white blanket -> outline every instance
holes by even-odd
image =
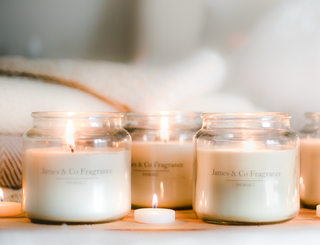
[[[16,75],[29,77],[29,79],[21,77],[0,77],[0,133],[22,133],[32,126],[32,119],[29,114],[33,111],[114,111],[139,110],[178,110],[182,108],[189,102],[196,103],[207,91],[216,91],[220,86],[223,80],[225,72],[225,66],[223,60],[213,52],[203,51],[188,60],[166,69],[152,69],[138,67],[131,65],[119,64],[107,62],[99,62],[75,60],[32,60],[20,58],[0,58],[0,75]]]

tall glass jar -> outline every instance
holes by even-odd
[[[194,140],[196,152],[195,157],[195,185],[193,209],[198,217],[207,222],[222,224],[238,224],[243,225],[276,223],[286,221],[295,217],[299,211],[299,139],[295,132],[290,129],[290,114],[264,112],[262,113],[202,113],[203,123],[202,127],[197,133]]]
[[[320,204],[320,180],[319,176],[320,170],[320,112],[313,113],[305,113],[306,123],[300,133],[301,141],[301,157],[300,192],[301,204],[305,207],[315,209],[318,204]]]
[[[131,138],[127,131],[122,128],[121,122],[123,113],[83,112],[35,112],[31,114],[34,119],[33,128],[26,132],[23,137],[23,193],[22,208],[28,218],[33,222],[48,223],[93,223],[110,221],[120,219],[129,213],[131,209],[131,169],[130,165],[131,145]]]
[[[192,202],[192,195],[193,149],[192,138],[196,131],[200,128],[201,124],[200,114],[192,112],[130,112],[126,114],[126,122],[125,127],[131,135],[132,139],[132,160],[131,164],[132,170],[132,203],[133,207],[150,207],[152,204],[152,198],[155,193],[158,198],[158,203],[159,207],[182,208],[191,208]]]

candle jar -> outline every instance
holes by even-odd
[[[219,224],[246,225],[266,224],[283,222],[294,218],[299,211],[299,139],[295,132],[290,129],[290,114],[263,112],[265,113],[210,113],[202,114],[203,126],[197,133],[194,140],[196,152],[195,157],[194,192],[193,209],[198,217],[207,222]]]
[[[300,186],[300,193],[301,203],[304,207],[311,208],[315,209],[318,204],[320,204],[320,181],[319,177],[320,167],[320,112],[313,113],[305,113],[306,123],[300,133],[301,141],[301,163]]]
[[[36,112],[31,114],[34,119],[33,128],[26,132],[23,137],[23,189],[22,208],[26,215],[32,222],[49,223],[94,223],[111,221],[121,219],[131,211],[131,177],[130,156],[131,138],[127,131],[122,128],[121,122],[123,113],[81,112]]]
[[[131,135],[132,139],[132,158],[131,162],[132,172],[132,205],[134,208],[141,207],[150,207],[152,203],[152,196],[157,193],[158,199],[158,206],[178,209],[187,208],[191,208],[192,202],[192,195],[193,149],[192,138],[196,131],[200,128],[201,124],[200,114],[192,112],[130,112],[126,114],[126,122],[125,127]]]

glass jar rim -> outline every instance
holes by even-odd
[[[291,114],[287,113],[273,112],[227,112],[225,113],[203,113],[201,114],[201,118],[205,119],[224,120],[274,120],[285,119],[289,119],[291,118]]]
[[[200,117],[201,113],[201,112],[182,111],[131,111],[129,112],[125,112],[125,116],[128,117],[151,117],[149,116],[156,117],[164,117],[162,116],[171,117],[177,117],[177,116],[181,117],[185,117],[196,116]]]
[[[82,111],[84,112],[77,111],[73,112],[45,111],[41,111],[39,112],[32,112],[31,115],[34,118],[49,118],[53,119],[56,118],[67,119],[71,118],[76,119],[85,119],[89,118],[91,119],[116,118],[122,118],[124,114],[120,112],[100,112]]]

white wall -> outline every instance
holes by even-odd
[[[0,0],[0,55],[18,55],[42,57],[55,58],[70,58],[101,59],[117,61],[127,61],[132,59],[134,50],[133,35],[134,13],[136,1],[132,0],[49,0]]]

